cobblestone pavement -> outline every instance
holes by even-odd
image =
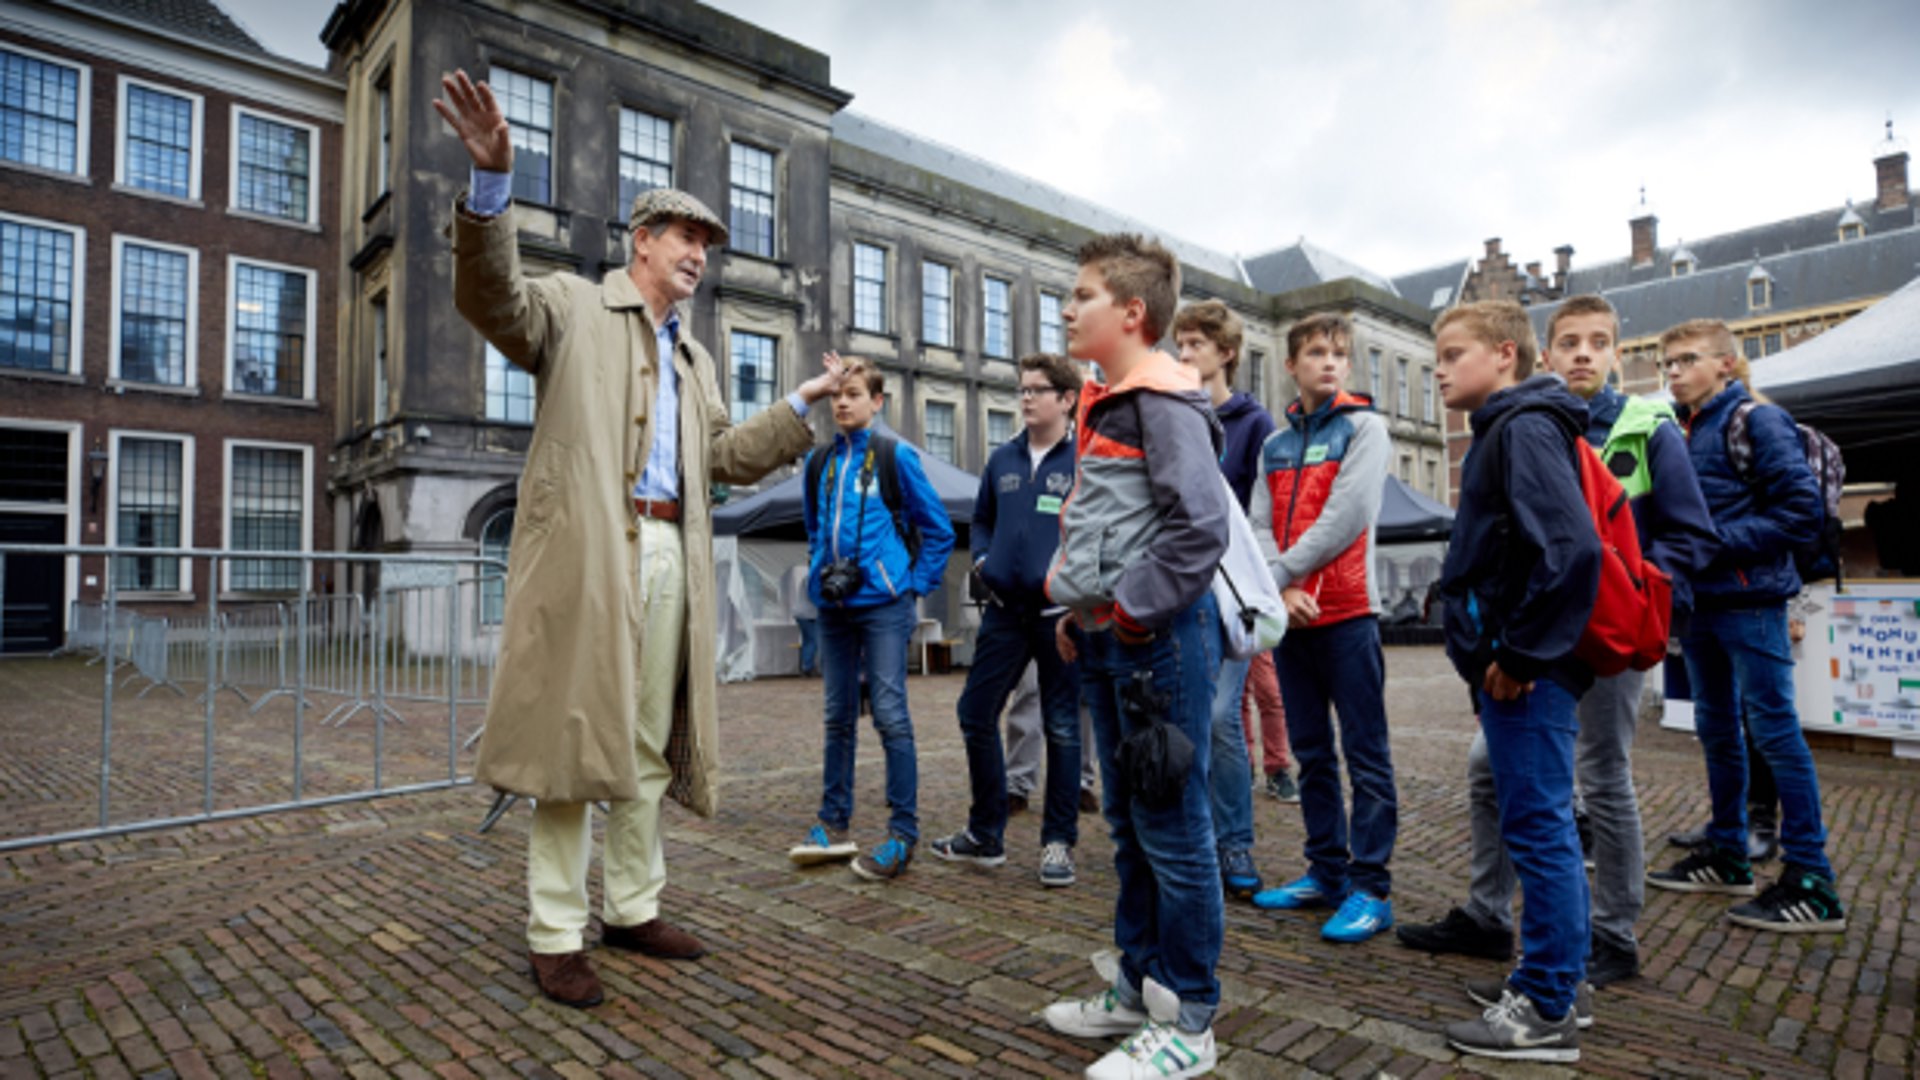
[[[808,823],[819,789],[819,682],[786,680],[723,687],[724,809],[712,822],[669,811],[667,913],[705,938],[710,957],[685,966],[596,951],[610,1000],[588,1013],[551,1006],[532,988],[523,954],[525,810],[485,837],[473,833],[488,796],[469,787],[16,852],[0,857],[0,1076],[860,1076],[1069,1075],[1105,1048],[1049,1034],[1033,1014],[1051,999],[1098,988],[1088,957],[1107,943],[1113,892],[1110,846],[1096,818],[1083,818],[1079,886],[1048,892],[1037,883],[1038,814],[1014,820],[1008,866],[987,872],[923,857],[894,885],[859,884],[843,866],[796,872],[783,853]],[[1825,804],[1851,928],[1842,935],[1766,935],[1727,924],[1723,901],[1651,891],[1641,929],[1646,976],[1600,993],[1580,1069],[1617,1076],[1912,1076],[1920,946],[1920,767],[1909,761],[1819,752]],[[1243,904],[1229,906],[1219,1033],[1223,1076],[1551,1076],[1566,1070],[1461,1059],[1444,1046],[1441,1024],[1469,1014],[1461,981],[1498,970],[1486,962],[1412,954],[1385,939],[1354,948],[1321,942],[1315,917],[1260,913]],[[1464,767],[1472,726],[1461,690],[1435,649],[1389,650],[1390,704],[1402,802],[1395,905],[1402,921],[1432,919],[1465,894]],[[89,824],[98,769],[98,697],[88,705],[67,667],[0,664],[0,836]],[[131,811],[198,808],[201,723],[190,703],[128,716],[114,764]],[[914,678],[923,832],[935,836],[964,822],[965,762],[952,712],[960,677]],[[1644,725],[1636,762],[1650,845],[1704,815],[1703,769],[1692,739]],[[286,793],[285,720],[239,717],[221,717],[222,805]],[[362,782],[369,730],[365,719],[313,733],[317,790]],[[446,772],[445,710],[392,731],[393,783]],[[1270,882],[1300,872],[1299,811],[1260,799],[1257,857]],[[878,840],[884,815],[877,739],[863,732],[855,836]]]

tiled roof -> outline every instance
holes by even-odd
[[[211,0],[68,0],[72,4],[150,26],[163,31],[233,50],[272,56],[246,29]]]
[[[1353,278],[1399,296],[1392,281],[1303,239],[1294,244],[1244,260],[1246,272],[1254,287],[1269,293],[1279,294],[1347,278]],[[1409,298],[1423,303],[1423,298]]]

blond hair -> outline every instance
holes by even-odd
[[[1181,278],[1178,260],[1168,248],[1156,241],[1133,233],[1112,233],[1093,237],[1079,248],[1076,258],[1078,266],[1096,266],[1115,302],[1123,306],[1138,298],[1146,308],[1145,335],[1149,344],[1159,341],[1164,335],[1177,305]]]
[[[1757,402],[1770,404],[1771,400],[1757,390],[1753,385],[1750,361],[1740,349],[1737,341],[1729,326],[1723,320],[1703,318],[1684,322],[1669,329],[1661,335],[1660,344],[1663,351],[1674,343],[1697,339],[1702,340],[1712,356],[1728,356],[1734,360],[1731,376],[1745,387],[1750,397]]]
[[[1613,344],[1618,346],[1620,325],[1617,312],[1608,301],[1595,293],[1571,297],[1554,310],[1548,321],[1546,338],[1549,349],[1556,335],[1557,326],[1563,319],[1587,315],[1606,315],[1612,323]]]
[[[1516,346],[1514,374],[1517,379],[1524,380],[1533,374],[1539,351],[1537,338],[1531,322],[1523,308],[1513,300],[1488,300],[1461,304],[1443,313],[1432,327],[1435,337],[1457,322],[1476,340],[1496,350],[1509,341]]]

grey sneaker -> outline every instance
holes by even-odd
[[[1509,992],[1519,994],[1505,978],[1469,979],[1466,984],[1466,991],[1470,999],[1483,1008],[1490,1008],[1498,1005],[1502,997]],[[1589,982],[1583,980],[1577,989],[1574,1008],[1577,1027],[1583,1031],[1593,1026],[1592,989]]]
[[[1448,1024],[1444,1032],[1450,1045],[1463,1053],[1504,1059],[1572,1063],[1580,1059],[1576,1010],[1571,1010],[1557,1022],[1542,1019],[1530,998],[1507,990],[1497,1004],[1487,1008],[1480,1018]]]
[[[965,862],[987,867],[998,867],[1006,862],[1004,847],[990,847],[975,838],[969,829],[964,829],[952,835],[931,841],[930,848],[936,856],[946,861]]]
[[[1297,804],[1300,800],[1300,794],[1294,778],[1285,770],[1271,774],[1266,778],[1265,791],[1271,797],[1283,803]]]
[[[1071,847],[1063,842],[1056,841],[1046,844],[1043,849],[1039,873],[1040,882],[1047,887],[1065,887],[1073,885],[1076,880],[1075,867]]]

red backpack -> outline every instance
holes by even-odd
[[[1600,677],[1615,675],[1629,669],[1646,672],[1665,658],[1671,625],[1672,585],[1670,575],[1643,558],[1633,514],[1626,492],[1587,440],[1576,438],[1576,466],[1580,475],[1582,493],[1602,547],[1601,577],[1591,616],[1574,653]]]

